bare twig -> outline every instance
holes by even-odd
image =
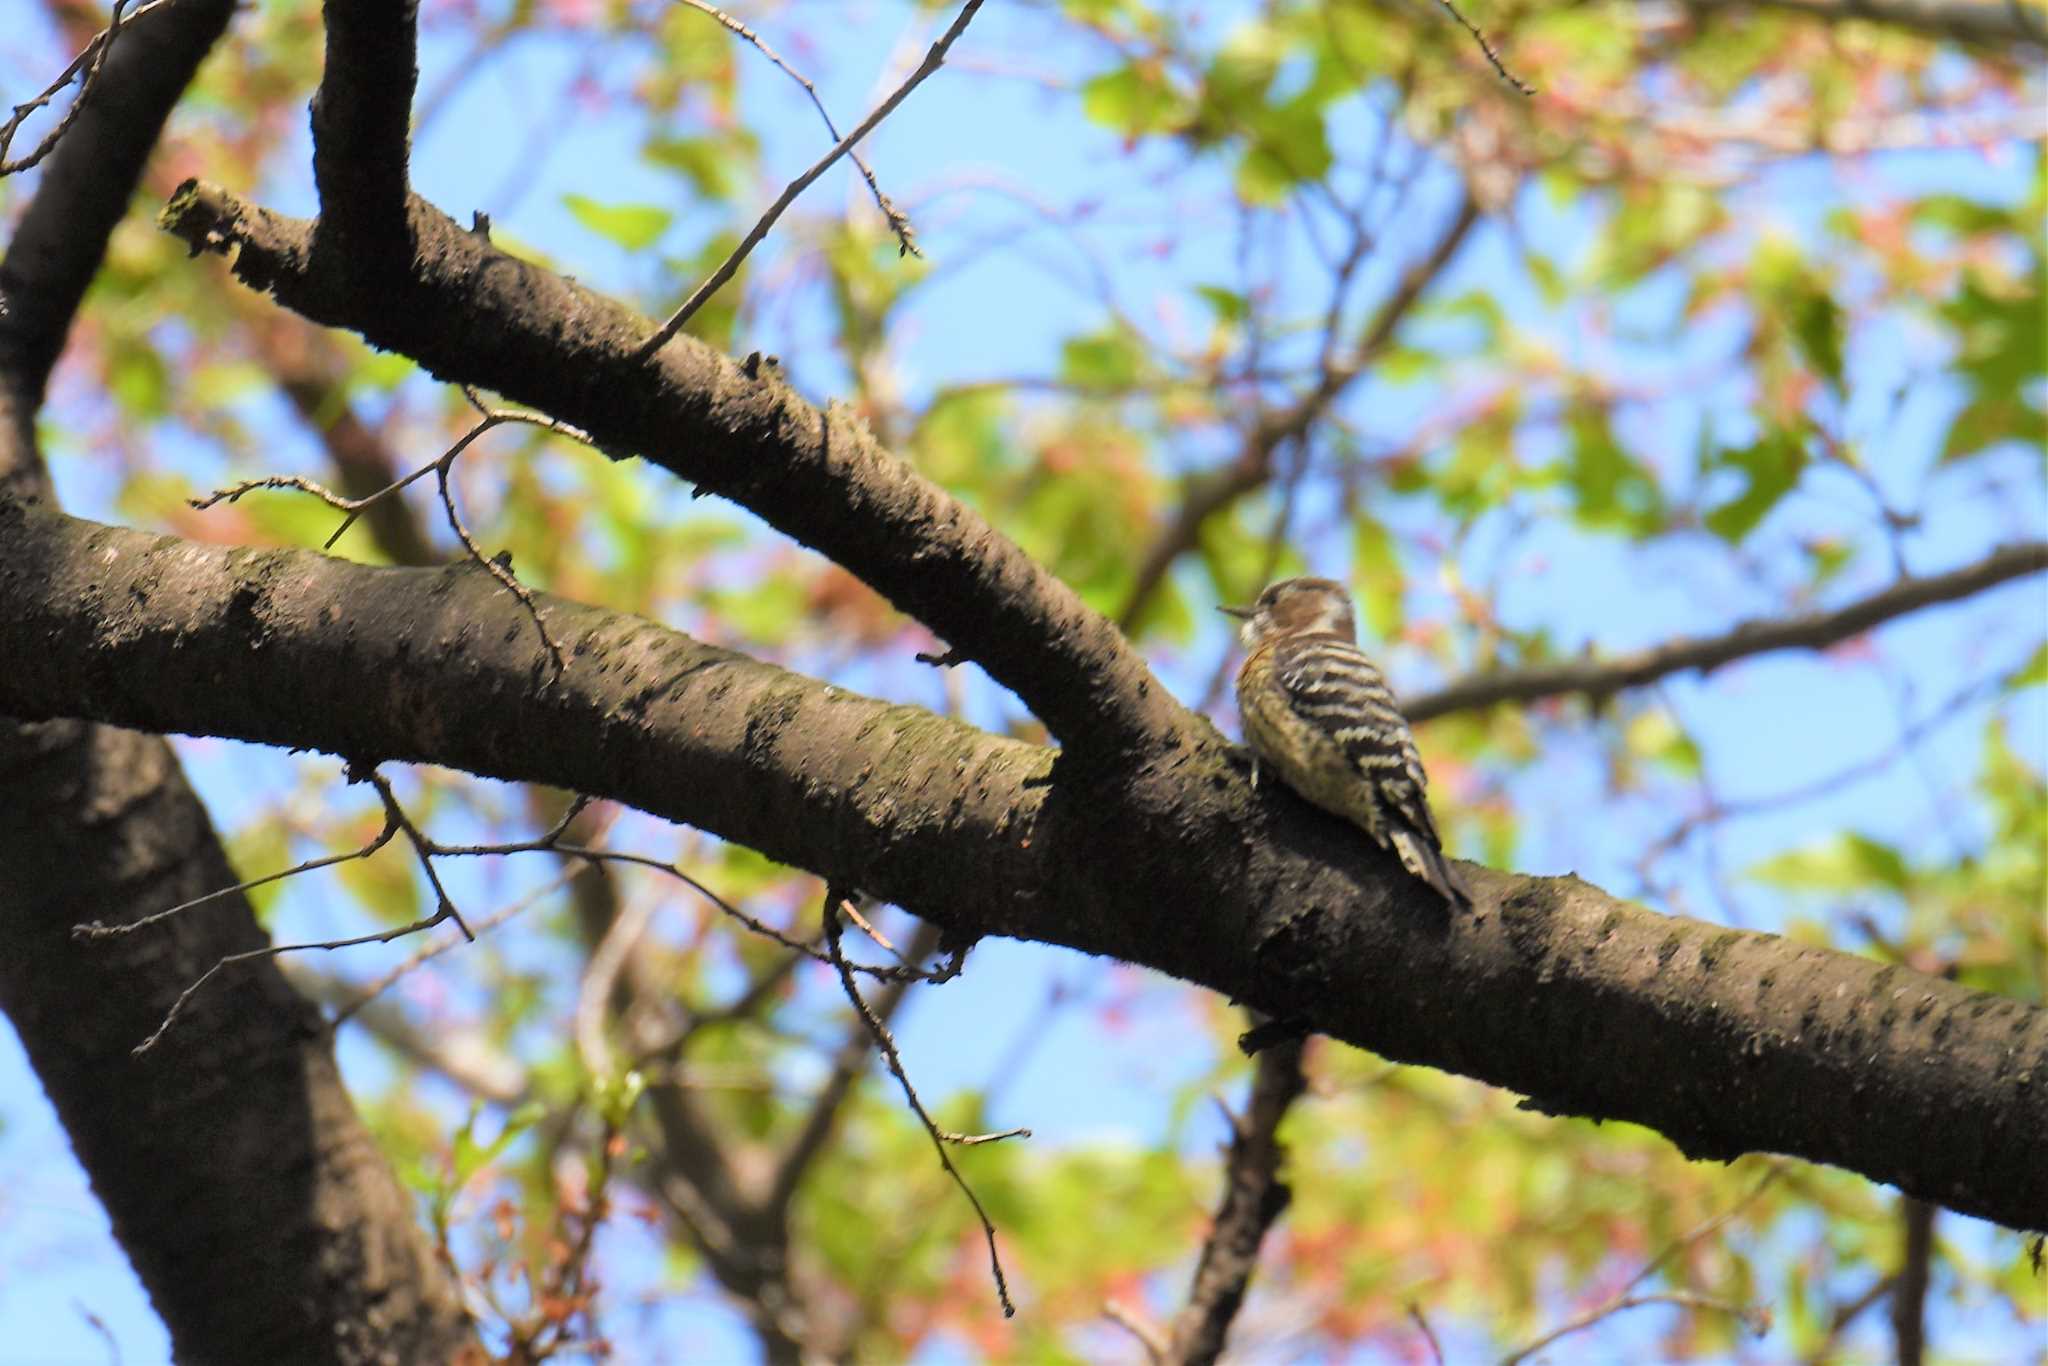
[[[398,826],[387,817],[386,824],[374,838],[356,850],[305,861],[290,868],[224,887],[131,922],[109,925],[97,920],[73,926],[72,934],[75,939],[87,941],[123,936],[155,925],[210,902],[308,872],[371,856],[389,842],[398,831]]]
[[[344,1023],[404,977],[458,945],[470,941],[459,933],[436,940],[420,949],[404,961],[363,987],[337,1008],[330,1024],[336,1027]],[[474,922],[472,928],[478,936],[516,916],[562,888],[583,870],[581,865],[559,873],[531,891]]]
[[[1513,1366],[1560,1339],[1584,1330],[1615,1314],[1640,1307],[1663,1305],[1723,1313],[1739,1319],[1752,1331],[1760,1334],[1767,1330],[1767,1321],[1759,1310],[1729,1301],[1689,1292],[1671,1292],[1617,1298],[1574,1318],[1522,1349],[1503,1359],[1503,1366]]]
[[[1113,1299],[1106,1302],[1103,1309],[1104,1315],[1130,1332],[1144,1349],[1149,1362],[1156,1366],[1164,1360],[1168,1346],[1162,1327],[1140,1311]]]
[[[1683,1252],[1720,1229],[1760,1198],[1781,1177],[1783,1169],[1773,1165],[1749,1192],[1725,1210],[1679,1236],[1644,1263],[1637,1273],[1606,1301],[1573,1318],[1504,1358],[1501,1366],[1514,1366],[1558,1340],[1593,1326],[1612,1315],[1643,1306],[1665,1304],[1726,1313],[1741,1320],[1746,1327],[1759,1335],[1768,1329],[1768,1314],[1765,1310],[1691,1292],[1679,1291],[1634,1296],[1631,1292]]]
[[[182,991],[155,1030],[131,1051],[139,1056],[153,1049],[176,1020],[188,1002],[215,974],[232,965],[308,950],[334,950],[374,943],[384,943],[431,928],[450,918],[454,911],[452,903],[442,901],[432,914],[403,926],[380,932],[341,939],[274,945],[223,956]]]
[[[1482,31],[1469,21],[1451,0],[1437,0],[1438,5],[1453,18],[1468,34],[1496,73],[1500,80],[1524,96],[1534,96],[1536,89],[1508,71]]]
[[[863,916],[853,900],[842,901],[840,909],[874,942],[906,966],[914,966],[894,944]]]
[[[302,476],[272,476],[240,482],[187,501],[194,510],[204,510],[224,501],[231,503],[258,489],[289,489],[307,493],[344,514],[342,522],[322,545],[329,550],[363,514],[429,473],[434,475],[447,524],[460,541],[467,555],[519,601],[537,631],[557,676],[566,668],[563,654],[546,627],[534,595],[513,575],[505,556],[486,556],[461,518],[451,491],[450,474],[454,463],[476,440],[500,425],[527,424],[588,446],[596,445],[589,435],[572,425],[542,414],[487,406],[473,387],[462,385],[463,396],[479,413],[481,418],[438,457],[362,498],[348,498]]]
[[[1303,439],[1317,421],[1367,372],[1391,343],[1398,328],[1449,263],[1480,217],[1477,200],[1466,192],[1441,238],[1402,276],[1349,354],[1319,365],[1316,382],[1287,408],[1264,414],[1248,434],[1238,456],[1221,469],[1191,484],[1171,523],[1153,541],[1142,557],[1130,592],[1117,617],[1126,632],[1141,621],[1152,598],[1175,561],[1196,543],[1207,519],[1264,485],[1271,478],[1275,455],[1287,442]]]
[[[1445,1360],[1441,1344],[1427,1318],[1418,1306],[1412,1303],[1406,1307],[1407,1315],[1423,1336],[1429,1349],[1433,1366],[1444,1366]]]
[[[107,54],[123,26],[169,4],[172,0],[153,0],[128,14],[129,0],[115,0],[108,27],[94,36],[56,79],[32,100],[14,106],[8,119],[0,125],[0,178],[30,169],[48,157],[82,111],[105,64]],[[22,124],[35,112],[49,105],[56,95],[76,79],[80,85],[79,93],[54,127],[32,151],[16,161],[5,159]]]
[[[1723,801],[1708,793],[1702,809],[1685,816],[1671,830],[1647,847],[1637,866],[1645,870],[1704,826],[1730,818],[1749,817],[1790,806],[1799,805],[1833,793],[1886,771],[1932,734],[2004,689],[2005,679],[1993,677],[1963,689],[1919,719],[1903,726],[1897,741],[1879,753],[1806,784],[1762,796]]]
[[[631,953],[652,919],[653,907],[643,900],[636,900],[623,907],[614,918],[594,952],[590,954],[579,992],[574,1018],[574,1036],[585,1069],[594,1077],[613,1076],[613,1060],[605,1035],[605,1020],[613,993]]]
[[[794,938],[739,909],[674,863],[631,852],[596,849],[578,845],[557,843],[546,846],[559,854],[583,858],[599,863],[620,863],[652,869],[669,875],[703,896],[727,916],[753,932],[799,954],[818,962],[837,965],[834,957],[811,944]],[[945,981],[958,974],[958,965],[931,971],[914,968],[876,966],[847,960],[846,964],[851,970],[885,982],[909,980]],[[513,852],[509,850],[490,850],[487,852]]]
[[[474,933],[462,917],[444,888],[432,863],[432,856],[443,851],[422,833],[405,814],[387,780],[374,770],[351,771],[350,777],[367,781],[377,794],[387,814],[387,821],[397,825],[413,848],[424,875],[436,896],[437,911],[432,923],[451,918],[467,940],[474,942]]]
[[[827,886],[823,923],[828,956],[838,973],[843,990],[871,1032],[892,1075],[896,1078],[910,1105],[930,1137],[942,1167],[967,1198],[981,1224],[988,1247],[991,1269],[999,1301],[1006,1318],[1015,1315],[997,1248],[995,1228],[981,1202],[955,1166],[947,1150],[947,1144],[977,1144],[1012,1137],[1030,1137],[1030,1130],[1023,1128],[981,1135],[956,1134],[938,1127],[923,1104],[903,1068],[892,1034],[861,997],[852,969],[840,950],[839,905],[852,896],[839,888]]]
[[[932,46],[916,70],[854,129],[807,171],[789,184],[728,257],[635,353],[635,360],[645,361],[668,343],[687,322],[733,275],[795,199],[895,109],[920,84],[943,65],[946,53],[981,7],[983,0],[968,0],[952,24]]]
[[[786,1211],[806,1173],[829,1141],[845,1101],[865,1068],[875,1043],[866,1018],[853,1020],[836,1054],[830,1074],[813,1098],[796,1134],[778,1157],[765,1204],[771,1209]],[[912,981],[907,979],[887,984],[870,1005],[873,1015],[885,1024],[892,1019],[905,998]],[[935,951],[942,933],[934,924],[921,922],[906,958],[913,966]],[[854,903],[849,900],[841,903],[842,911]]]
[[[1873,1306],[1891,1294],[1897,1282],[1897,1275],[1893,1274],[1879,1278],[1855,1298],[1836,1307],[1830,1316],[1828,1329],[1818,1345],[1804,1358],[1806,1366],[1825,1366],[1839,1359],[1836,1347],[1842,1334],[1859,1318]]]
[[[1631,1291],[1683,1252],[1719,1230],[1760,1199],[1783,1175],[1783,1167],[1773,1165],[1748,1192],[1727,1209],[1674,1239],[1648,1261],[1621,1289],[1621,1295]]]
[[[678,2],[709,16],[738,37],[747,42],[804,89],[831,137],[837,142],[841,137],[813,82],[790,65],[752,29],[727,12],[703,0],[678,0]],[[899,242],[899,255],[922,256],[915,242],[915,232],[906,216],[880,188],[873,170],[857,151],[849,148],[847,155],[863,176],[874,200]]]

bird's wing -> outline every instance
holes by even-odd
[[[1284,643],[1275,660],[1277,676],[1292,708],[1340,745],[1347,758],[1403,821],[1440,843],[1426,797],[1427,778],[1408,725],[1377,667],[1354,644],[1336,637],[1318,637]]]

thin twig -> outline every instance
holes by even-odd
[[[1624,1295],[1642,1283],[1681,1253],[1719,1230],[1755,1203],[1780,1179],[1784,1172],[1783,1166],[1773,1165],[1748,1192],[1725,1210],[1675,1238],[1643,1265],[1634,1277],[1622,1286],[1620,1293]]]
[[[1638,1307],[1663,1304],[1724,1312],[1737,1318],[1758,1335],[1767,1330],[1768,1314],[1762,1309],[1685,1291],[1633,1296],[1631,1292],[1685,1250],[1720,1229],[1758,1200],[1783,1174],[1783,1168],[1774,1164],[1750,1191],[1725,1210],[1670,1241],[1650,1259],[1607,1301],[1573,1318],[1533,1342],[1502,1359],[1502,1366],[1515,1366],[1553,1342],[1593,1326],[1611,1315]]]
[[[1156,1366],[1163,1360],[1168,1346],[1161,1327],[1148,1317],[1116,1300],[1108,1300],[1103,1307],[1104,1315],[1130,1332],[1145,1350],[1148,1361]]]
[[[11,115],[0,128],[0,178],[30,169],[48,156],[82,111],[105,64],[106,56],[123,26],[169,4],[172,0],[153,0],[131,13],[125,13],[130,0],[115,0],[108,27],[91,38],[57,79],[31,100],[13,107]],[[55,126],[32,151],[19,160],[10,162],[5,158],[22,124],[35,112],[47,106],[60,91],[77,79],[81,90]]]
[[[1029,1129],[1020,1128],[994,1134],[962,1135],[940,1129],[932,1119],[905,1072],[893,1036],[861,996],[850,965],[841,953],[839,907],[851,894],[828,885],[823,920],[828,955],[839,976],[844,991],[873,1036],[888,1067],[929,1136],[944,1170],[967,1198],[979,1219],[988,1247],[992,1274],[1005,1318],[1015,1315],[997,1248],[995,1228],[980,1200],[954,1165],[947,1150],[947,1144],[975,1144],[1011,1137],[1030,1137]]]
[[[1759,1325],[1765,1322],[1759,1310],[1733,1302],[1690,1292],[1670,1292],[1620,1298],[1607,1303],[1567,1322],[1530,1345],[1505,1358],[1502,1366],[1514,1366],[1558,1340],[1586,1329],[1614,1314],[1640,1307],[1663,1305],[1724,1313],[1739,1319],[1754,1332],[1764,1331]]]
[[[444,888],[432,863],[432,857],[441,851],[406,816],[389,782],[372,768],[360,776],[374,788],[386,811],[387,820],[398,825],[405,834],[435,895],[438,910],[432,923],[451,918],[467,940],[473,943],[475,936]]]
[[[1807,1366],[1827,1366],[1838,1359],[1835,1348],[1841,1336],[1853,1323],[1873,1306],[1891,1294],[1897,1282],[1896,1273],[1879,1278],[1855,1298],[1836,1307],[1831,1314],[1827,1331],[1818,1345],[1804,1359]]]
[[[837,142],[841,135],[820,97],[814,83],[790,65],[753,30],[733,16],[705,0],[677,0],[707,15],[753,47],[805,90],[830,135]],[[906,216],[880,188],[873,170],[857,151],[849,149],[848,156],[863,176],[879,211],[883,214],[900,245],[899,255],[923,256],[915,243],[915,232]]]
[[[472,941],[457,933],[434,940],[382,975],[359,989],[352,990],[347,1003],[337,1007],[329,1026],[338,1028],[404,977],[455,947]],[[579,867],[561,873],[524,895],[473,922],[471,928],[479,936],[516,916],[558,890],[583,870]]]
[[[1437,0],[1438,4],[1464,29],[1477,45],[1501,80],[1524,96],[1532,96],[1536,93],[1535,89],[1508,71],[1482,31],[1469,21],[1450,0]]]
[[[378,851],[398,832],[399,826],[387,818],[385,826],[373,839],[356,850],[306,861],[287,869],[224,887],[131,922],[109,925],[97,920],[73,926],[71,933],[76,940],[85,941],[120,937],[157,924],[212,901],[308,872],[354,860],[366,858]]]
[[[219,971],[235,964],[309,950],[335,950],[375,943],[385,943],[437,926],[453,914],[453,905],[443,900],[432,914],[406,925],[374,933],[340,939],[275,945],[223,956],[183,990],[155,1030],[131,1051],[137,1057],[153,1049],[179,1016],[190,999]]]
[[[1407,1315],[1421,1333],[1430,1350],[1431,1358],[1435,1366],[1444,1366],[1445,1360],[1441,1344],[1427,1318],[1416,1304],[1410,1303],[1406,1308]]]
[[[968,0],[953,23],[931,48],[916,70],[858,126],[801,176],[789,184],[728,257],[635,353],[635,361],[645,361],[667,344],[687,322],[734,274],[794,200],[896,108],[920,84],[943,65],[946,52],[966,28],[984,0]]]
[[[852,900],[848,900],[841,903],[841,909],[872,941],[895,957],[906,966],[912,966],[894,944],[863,916]]]
[[[584,1068],[593,1078],[613,1076],[612,1056],[605,1036],[604,1023],[610,1000],[631,953],[652,919],[653,907],[644,900],[634,900],[616,915],[589,959],[579,991],[574,1018],[574,1036]]]
[[[582,429],[544,414],[487,406],[473,386],[459,385],[464,397],[479,414],[481,419],[436,458],[362,498],[347,498],[312,480],[299,476],[276,475],[240,482],[187,501],[194,510],[204,510],[224,501],[234,503],[246,494],[259,489],[287,489],[307,493],[345,515],[339,525],[322,545],[330,551],[344,533],[367,511],[430,473],[434,474],[446,521],[469,557],[511,593],[532,620],[557,677],[566,669],[564,654],[547,629],[534,594],[512,574],[507,556],[486,557],[463,521],[453,498],[450,477],[453,464],[477,439],[500,425],[518,424],[536,426],[546,432],[595,448],[595,441]]]

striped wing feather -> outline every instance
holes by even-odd
[[[1310,637],[1281,643],[1275,662],[1277,675],[1293,709],[1338,743],[1348,762],[1369,782],[1386,810],[1381,814],[1387,825],[1406,826],[1423,835],[1432,847],[1441,844],[1426,797],[1427,778],[1408,725],[1377,667],[1354,644],[1337,637]]]

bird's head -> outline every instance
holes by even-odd
[[[1275,582],[1262,591],[1251,608],[1224,607],[1220,610],[1242,621],[1241,640],[1247,649],[1255,649],[1272,638],[1294,634],[1333,635],[1352,642],[1356,639],[1355,619],[1351,599],[1343,586],[1332,580],[1314,577],[1298,577]]]

